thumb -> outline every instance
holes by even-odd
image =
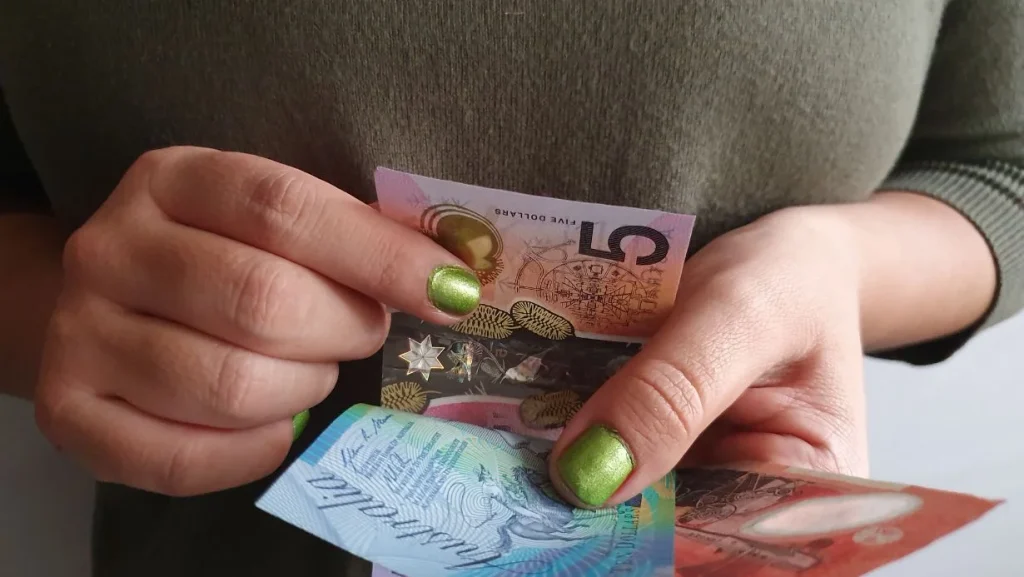
[[[680,306],[662,328],[623,369],[603,385],[569,422],[553,448],[549,466],[554,485],[566,500],[580,507],[597,508],[616,505],[637,494],[672,470],[701,432],[739,397],[748,385],[788,354],[785,336],[775,323],[759,320],[773,318],[771,303],[755,295],[760,304],[741,298],[744,291],[727,290],[732,295],[708,295],[709,286]]]

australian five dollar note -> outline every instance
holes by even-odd
[[[592,392],[625,364],[664,321],[673,307],[695,217],[643,209],[576,202],[455,183],[380,168],[375,177],[381,213],[426,235],[463,260],[477,275],[483,287],[479,308],[468,318],[450,328],[429,324],[407,314],[395,313],[383,351],[382,406],[552,440]]]

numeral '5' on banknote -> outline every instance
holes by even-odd
[[[465,424],[358,404],[343,413],[259,499],[256,506],[351,553],[411,577],[485,577],[500,576],[639,577],[672,575],[674,480],[672,474],[616,509],[593,511],[573,508],[556,497],[547,477],[546,457],[552,443]]]
[[[569,201],[451,182],[380,168],[376,171],[376,186],[381,213],[428,236],[467,263],[475,271],[483,286],[481,302],[494,311],[492,337],[518,326],[554,341],[572,336],[622,340],[642,340],[654,333],[672,309],[695,217],[652,210]]]

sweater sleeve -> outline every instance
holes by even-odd
[[[32,213],[45,214],[50,211],[50,203],[31,163],[23,148],[9,114],[2,90],[0,90],[0,214],[9,213]]]
[[[956,352],[977,332],[1011,317],[1024,307],[1024,3],[1020,0],[950,0],[943,18],[914,130],[901,158],[881,188],[926,194],[949,204],[971,221],[986,239],[998,266],[998,291],[990,310],[980,321],[960,334],[873,355],[920,365],[941,362]]]

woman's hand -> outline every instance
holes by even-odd
[[[65,283],[48,332],[35,398],[39,425],[48,438],[84,463],[98,478],[165,494],[186,495],[220,490],[258,479],[279,467],[293,441],[294,416],[323,400],[336,384],[338,361],[362,358],[377,352],[388,331],[387,305],[436,323],[453,323],[473,310],[479,298],[479,281],[452,255],[426,237],[389,220],[351,196],[301,171],[255,156],[192,148],[173,148],[148,153],[136,162],[101,209],[69,239],[64,256]]]
[[[948,333],[980,316],[991,296],[994,275],[985,244],[967,222],[945,205],[918,195],[898,194],[859,206],[794,208],[780,211],[716,239],[686,263],[673,315],[643,350],[587,402],[565,429],[554,449],[550,472],[563,496],[583,507],[611,506],[631,497],[678,465],[752,461],[771,462],[845,474],[868,474],[862,369],[864,344],[873,341],[886,344]],[[962,306],[931,314],[932,321],[912,322],[914,312],[926,315],[926,309],[891,311],[892,303],[913,303],[932,294],[937,301],[923,306],[942,306],[943,288],[956,293]],[[917,277],[901,284],[900,272],[880,265],[907,268],[901,257],[869,254],[878,245],[899,252],[921,249],[915,261],[926,266],[910,272]],[[972,261],[981,272],[970,281],[950,281],[936,293],[930,285],[953,273],[948,267],[967,267]],[[943,231],[957,247],[939,255],[928,254],[929,233]],[[912,235],[899,247],[886,244],[886,233],[894,243],[904,233]],[[896,224],[896,229],[885,229],[886,219]],[[933,241],[941,254],[944,241]]]

